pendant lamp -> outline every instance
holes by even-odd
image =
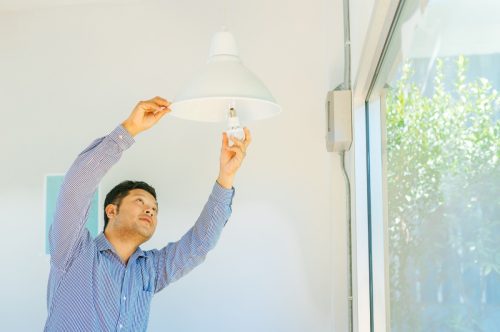
[[[241,63],[234,36],[223,27],[222,31],[216,33],[212,39],[208,60],[203,70],[193,78],[184,90],[176,96],[171,106],[173,116],[189,120],[208,122],[219,122],[228,121],[229,129],[239,127],[239,120],[245,122],[267,118],[278,114],[281,109],[266,86],[248,69]]]

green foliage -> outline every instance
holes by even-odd
[[[437,330],[450,329],[454,331],[466,330],[473,331],[478,330],[477,320],[482,314],[481,310],[468,310],[469,314],[476,312],[475,316],[466,319],[455,310],[445,313],[440,322],[423,322],[422,317],[426,308],[420,299],[416,285],[427,285],[434,281],[436,288],[436,304],[440,287],[444,285],[457,291],[456,302],[466,308],[478,307],[482,303],[480,294],[486,287],[485,278],[491,273],[500,274],[500,140],[500,95],[485,78],[466,80],[467,59],[462,56],[455,59],[456,69],[456,79],[453,87],[445,86],[443,65],[452,59],[437,59],[433,96],[425,96],[413,79],[413,67],[411,62],[404,63],[401,77],[389,91],[387,98],[387,172],[389,203],[391,314],[392,328],[397,331],[425,331],[435,323]],[[464,279],[465,273],[478,273],[480,284],[468,285]]]

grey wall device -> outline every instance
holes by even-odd
[[[340,152],[349,150],[352,142],[352,90],[333,90],[328,92],[327,96],[326,105],[326,146],[328,152]]]

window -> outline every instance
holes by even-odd
[[[370,191],[369,202],[371,221],[373,295],[371,300],[374,319],[384,320],[386,328],[395,331],[497,331],[500,324],[500,96],[500,20],[500,2],[493,0],[440,0],[418,1],[400,1],[393,27],[367,97],[367,103],[370,167],[369,171]],[[373,303],[386,303],[386,310],[381,310]],[[375,255],[383,255],[384,259],[378,260]]]

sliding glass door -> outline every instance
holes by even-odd
[[[373,280],[373,289],[387,289],[386,293],[373,291],[372,302],[374,319],[384,319],[389,331],[500,331],[500,18],[500,0],[430,0],[426,1],[402,1],[377,69],[367,100],[370,170],[371,243],[386,249],[372,248],[372,254],[386,255],[379,265],[375,258],[371,273],[385,277]],[[383,317],[377,317],[377,297],[383,297],[388,308]]]

